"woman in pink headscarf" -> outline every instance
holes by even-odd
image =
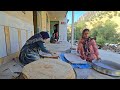
[[[82,38],[80,39],[78,44],[77,51],[78,52],[80,53],[80,57],[84,60],[91,62],[93,61],[91,60],[99,60],[100,59],[98,49],[96,43],[97,42],[93,39],[89,37],[89,29],[84,29],[82,33]]]

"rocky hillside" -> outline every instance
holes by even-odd
[[[86,27],[90,29],[93,29],[91,28],[95,27],[95,25],[97,25],[99,23],[103,23],[107,20],[109,20],[113,21],[118,24],[118,27],[116,29],[117,32],[120,32],[120,11],[90,11],[86,12],[82,17],[81,16],[77,23],[80,23],[81,21],[85,21],[85,22],[87,26]]]

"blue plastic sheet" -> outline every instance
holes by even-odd
[[[69,61],[64,57],[64,53],[62,53],[59,55],[60,59],[61,60],[70,64],[72,64],[70,65],[74,68],[79,68],[83,69],[87,68],[91,68],[90,64],[75,64],[69,63]]]

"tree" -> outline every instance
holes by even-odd
[[[82,21],[76,24],[77,29],[78,28],[82,29],[86,27],[86,25],[84,21]]]
[[[96,43],[99,45],[103,46],[105,43],[105,39],[102,37],[97,37]]]
[[[100,16],[99,15],[99,19],[102,19],[104,17]]]
[[[71,34],[70,30],[67,30],[67,40],[69,41],[71,38]]]
[[[79,40],[82,35],[82,30],[81,32],[80,28],[76,27],[74,32],[75,34],[74,35],[76,38],[76,40]]]
[[[117,16],[117,11],[114,11],[114,16]]]
[[[120,18],[120,13],[118,15]]]
[[[82,30],[86,27],[86,25],[84,21],[82,21],[78,23],[75,25],[74,37],[75,36],[77,41],[78,39],[79,41],[79,37],[80,38],[82,34]]]
[[[94,23],[93,26],[94,27],[93,30],[95,27],[99,27],[102,26],[103,22],[101,21],[97,21],[97,23]]]
[[[104,33],[105,36],[104,36],[107,41],[111,40],[110,39],[110,37],[116,38],[113,36],[116,36],[116,29],[114,29],[118,26],[115,22],[108,20],[107,20],[104,25],[104,28],[102,28],[106,31],[104,31],[105,35]],[[112,41],[114,42],[113,39]]]
[[[118,26],[115,22],[108,20],[103,24],[99,24],[91,30],[91,36],[94,37],[96,36],[97,40],[96,40],[98,44],[103,45],[105,44],[103,43],[117,43],[119,39],[120,36],[118,35],[115,28]]]
[[[111,15],[108,16],[110,19],[114,17]]]
[[[101,19],[102,18],[107,17],[108,15],[109,19],[113,18],[113,17],[118,15],[120,18],[120,13],[119,13],[116,11],[104,11],[103,13],[99,12],[100,13],[96,14],[96,16],[89,18],[85,18],[87,21],[88,22],[91,23],[91,24],[93,28],[91,30],[91,35],[89,36],[94,37],[96,37],[96,40],[98,44],[103,45],[106,43],[120,43],[120,32],[119,35],[116,31],[116,29],[118,26],[116,23],[110,20],[106,20],[104,23]],[[87,22],[85,21],[82,21],[78,23],[75,23],[75,31],[76,39],[79,39],[81,36],[82,35],[82,31],[86,26],[85,22]],[[92,20],[98,21],[96,22],[92,22]],[[114,13],[114,15],[111,14]],[[89,19],[91,20],[89,21],[88,19]]]

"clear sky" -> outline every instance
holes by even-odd
[[[76,22],[79,18],[81,16],[86,12],[84,11],[74,11],[74,22]],[[67,15],[67,19],[69,19],[68,25],[69,24],[73,23],[72,22],[72,11],[68,11]]]

